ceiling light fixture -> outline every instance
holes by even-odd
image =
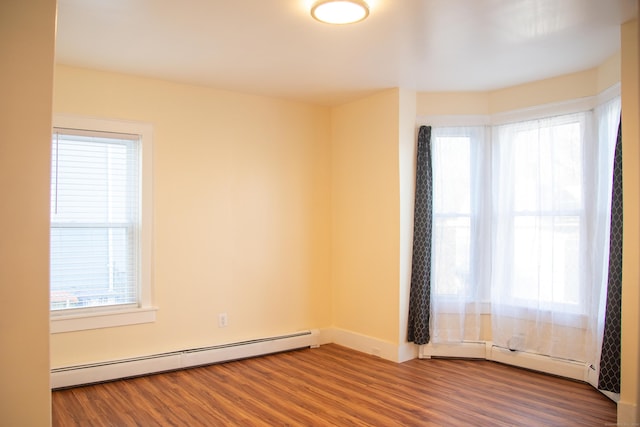
[[[311,14],[313,18],[323,23],[336,24],[348,24],[358,22],[364,20],[369,14],[369,8],[367,4],[364,0],[319,0],[314,3],[311,9]]]

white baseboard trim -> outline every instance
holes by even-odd
[[[56,389],[143,375],[223,362],[308,347],[314,348],[319,346],[319,330],[309,330],[285,335],[195,349],[190,349],[167,353],[151,355],[119,360],[57,368],[51,370],[51,388]]]
[[[396,361],[399,363],[405,362],[414,359],[418,357],[419,346],[411,342],[407,342],[399,345],[398,348],[398,357]]]
[[[418,357],[418,347],[412,343],[403,343],[399,345],[376,338],[337,328],[327,328],[325,329],[304,331],[288,335],[220,345],[131,358],[55,368],[51,370],[51,388],[57,389],[144,375],[259,356],[284,351],[308,347],[315,348],[325,344],[335,343],[368,354],[399,363]]]
[[[320,341],[331,339],[330,342],[364,353],[373,355],[381,358],[399,363],[416,358],[418,354],[418,347],[412,343],[404,343],[399,345],[391,342],[368,336],[339,328],[332,328],[325,331],[325,339]]]

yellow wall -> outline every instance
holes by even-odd
[[[622,25],[622,89],[623,195],[624,205],[622,311],[622,351],[621,396],[618,406],[618,422],[631,424],[640,422],[640,384],[638,380],[640,376],[640,316],[639,312],[640,302],[640,265],[639,261],[640,247],[640,134],[638,123],[640,117],[638,80],[640,73],[638,58],[639,40],[637,19]]]
[[[489,114],[488,103],[489,96],[488,92],[421,92],[417,94],[417,116],[430,115],[485,115]]]
[[[335,327],[396,344],[399,342],[399,244],[400,223],[399,204],[399,164],[398,151],[399,129],[399,89],[393,89],[332,109],[332,169],[331,180],[332,208],[332,254],[333,322]]]
[[[597,68],[576,73],[524,84],[508,88],[493,91],[489,93],[489,108],[490,114],[521,109],[527,107],[541,105],[592,96],[597,94],[598,72]]]
[[[417,93],[417,116],[438,115],[486,115],[582,98],[596,95],[620,81],[620,66],[621,57],[619,52],[609,58],[598,67],[584,71],[487,92],[455,92]]]
[[[329,272],[330,228],[329,191],[330,182],[329,109],[304,104],[136,77],[61,66],[56,66],[54,112],[150,122],[154,132],[154,263],[154,302],[159,308],[156,323],[51,335],[52,367],[171,351],[289,333],[299,330],[331,326],[331,297]],[[218,328],[218,313],[228,313],[228,328]]]
[[[286,333],[301,329],[334,327],[397,345],[405,342],[408,291],[407,262],[400,271],[410,234],[411,218],[404,210],[405,222],[400,223],[400,179],[409,190],[414,181],[412,169],[400,170],[399,141],[404,141],[404,162],[412,164],[415,129],[415,93],[394,89],[333,109],[104,72],[61,66],[56,67],[54,112],[149,122],[154,125],[154,300],[159,309],[156,323],[51,335],[52,367],[156,353]],[[229,327],[217,328],[217,313],[228,312]],[[404,252],[400,252],[402,226]],[[403,198],[411,200],[405,188]]]
[[[620,81],[621,77],[621,52],[619,51],[613,55],[600,65],[597,69],[596,83],[597,87],[597,93],[600,93]]]
[[[51,422],[49,380],[49,315],[48,311],[49,227],[49,181],[51,130],[51,110],[56,7],[56,0],[10,0],[0,2],[0,99],[0,193],[3,199],[0,216],[0,426],[48,426]]]
[[[413,227],[415,188],[416,141],[417,135],[416,122],[417,96],[416,92],[407,90],[399,90],[399,136],[398,142],[399,180],[400,246],[398,255],[400,272],[399,281],[399,310],[398,341],[400,345],[396,360],[403,361],[416,357],[417,348],[412,344],[407,343],[407,333],[411,274],[411,263],[413,244]]]

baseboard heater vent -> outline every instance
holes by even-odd
[[[489,353],[487,359],[498,362],[559,376],[572,379],[583,382],[589,382],[589,373],[590,369],[588,363],[565,359],[555,358],[550,356],[524,352],[514,351],[505,348],[492,345]]]
[[[425,345],[421,345],[419,349],[419,353],[418,357],[423,359],[430,358],[436,358],[440,357],[445,358],[461,358],[482,359],[486,359],[487,346],[484,341],[466,341],[459,343],[452,344],[446,343],[430,343]]]
[[[565,359],[561,359],[533,353],[514,351],[494,345],[491,341],[465,342],[452,344],[446,343],[435,344],[431,343],[420,346],[419,353],[419,358],[446,357],[483,359],[560,376],[580,381],[594,383],[590,380],[591,370],[587,363]]]
[[[236,360],[309,347],[313,348],[319,345],[319,330],[309,330],[285,335],[192,349],[97,363],[78,365],[51,369],[51,389],[58,389],[144,375]]]

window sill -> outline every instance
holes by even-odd
[[[51,316],[50,321],[50,332],[52,334],[95,329],[123,326],[155,322],[156,318],[157,307],[146,307],[130,309],[78,314],[70,315]]]

